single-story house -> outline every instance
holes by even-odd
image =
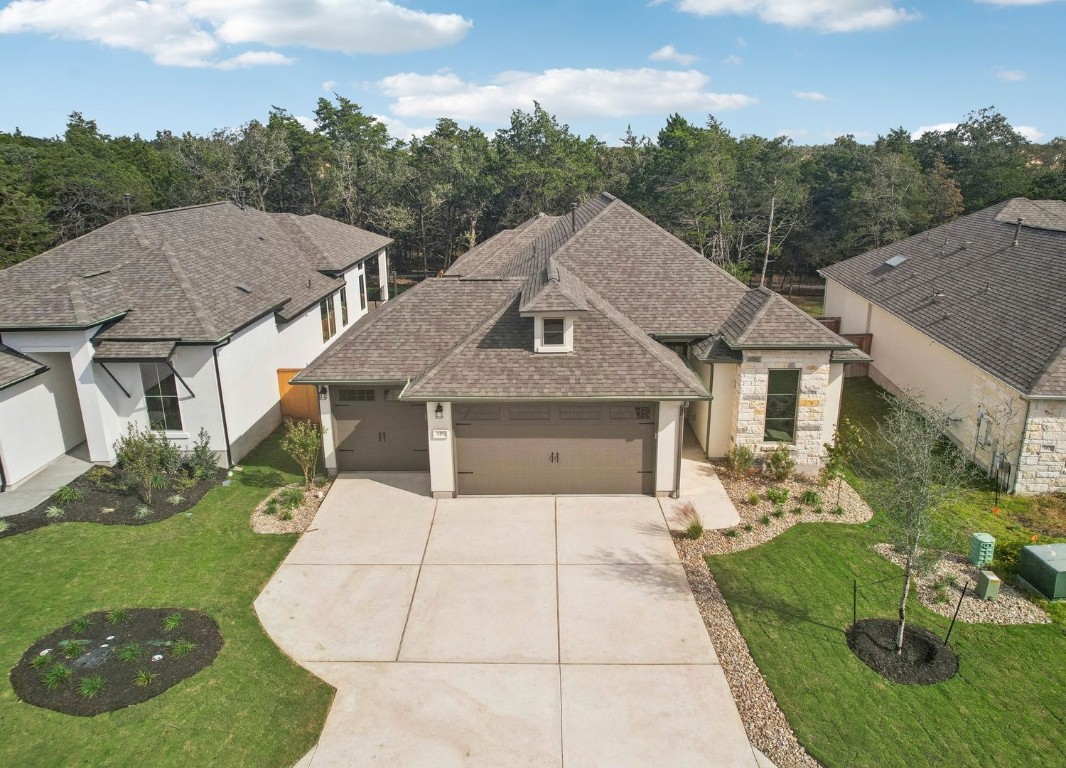
[[[131,421],[160,431],[187,450],[203,428],[210,434],[211,446],[226,461],[234,463],[280,423],[280,397],[292,376],[370,310],[368,260],[376,259],[381,299],[387,299],[387,238],[315,215],[272,214],[226,202],[128,216],[0,272],[0,489],[18,484],[66,452],[82,444],[92,462],[113,463],[115,442]]]
[[[920,234],[822,269],[826,281],[825,314],[839,318],[841,334],[872,334],[870,376],[887,389],[912,391],[952,412],[955,419],[948,435],[976,462],[998,475],[1003,487],[1023,494],[1066,491],[1066,202],[1014,198]]]
[[[533,494],[678,494],[682,439],[686,423],[708,456],[721,457],[737,444],[762,452],[785,444],[802,467],[814,469],[837,424],[844,363],[868,358],[846,341],[768,289],[750,289],[617,198],[602,193],[563,217],[540,215],[483,242],[459,258],[443,276],[426,280],[354,324],[339,341],[312,361],[293,381],[319,386],[327,468],[331,470],[429,470],[434,496]]]

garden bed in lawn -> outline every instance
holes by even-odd
[[[291,484],[277,490],[257,506],[253,513],[250,521],[253,531],[262,534],[279,534],[302,533],[307,529],[332,485],[332,481],[318,477],[312,489],[306,489],[302,483]]]
[[[210,489],[218,485],[226,476],[226,470],[220,469],[207,478],[196,479],[184,474],[169,478],[169,487],[153,492],[151,504],[145,504],[135,492],[122,486],[113,472],[105,467],[95,467],[65,487],[71,494],[66,500],[54,495],[31,510],[1,519],[8,525],[0,531],[0,539],[53,524],[67,522],[86,522],[110,525],[143,525],[157,522],[187,511],[197,504]]]
[[[928,685],[942,682],[954,676],[958,670],[958,657],[938,636],[923,627],[910,625],[905,626],[902,653],[896,653],[895,644],[899,621],[882,618],[871,618],[858,621],[847,629],[846,634],[848,645],[852,652],[869,667],[886,679],[895,683],[909,685]]]
[[[223,640],[219,627],[212,618],[198,611],[174,607],[122,609],[87,614],[37,641],[23,655],[10,674],[11,685],[21,700],[40,707],[71,715],[91,716],[123,708],[149,700],[210,665],[222,648]]]

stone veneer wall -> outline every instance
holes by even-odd
[[[734,413],[733,444],[751,446],[759,454],[769,452],[782,443],[763,441],[768,375],[770,369],[801,368],[795,443],[790,445],[798,470],[809,472],[817,471],[823,451],[823,430],[830,369],[829,351],[782,351],[744,351],[744,360],[738,367],[736,381],[736,407]]]
[[[1015,490],[1019,493],[1028,494],[1055,492],[1066,492],[1066,401],[1034,400],[1031,405],[1023,441]]]

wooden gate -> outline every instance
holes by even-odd
[[[321,422],[321,415],[316,385],[302,384],[293,385],[288,382],[302,369],[278,369],[277,373],[282,419],[291,418]]]

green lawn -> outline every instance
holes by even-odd
[[[159,523],[135,527],[72,523],[50,526],[0,541],[0,659],[8,670],[37,638],[89,611],[123,607],[180,606],[204,610],[218,622],[226,643],[213,665],[148,702],[92,718],[68,716],[18,702],[8,683],[0,687],[0,765],[53,768],[57,766],[290,766],[315,743],[333,695],[332,689],[294,664],[277,649],[262,630],[251,604],[297,537],[255,535],[249,527],[250,512],[271,488],[294,479],[296,468],[278,449],[276,433],[248,456],[230,488],[215,488],[190,512]]]
[[[941,765],[963,768],[991,765],[1059,766],[1066,751],[1066,663],[1066,625],[1060,605],[1053,608],[1057,624],[1007,627],[957,624],[951,642],[960,656],[960,673],[952,680],[933,686],[903,686],[886,682],[851,654],[842,633],[852,619],[852,581],[869,582],[902,573],[870,548],[881,540],[877,515],[870,523],[860,526],[801,524],[761,547],[732,555],[709,557],[708,562],[759,667],[804,746],[828,768]],[[1001,504],[1001,516],[992,515],[991,492],[975,488],[942,516],[953,516],[960,528],[987,530],[998,536],[1030,534],[1019,518],[1032,511],[1032,500],[1013,499]],[[879,412],[878,388],[866,379],[846,380],[843,412],[854,422],[872,426]],[[859,616],[892,616],[900,582],[894,580],[862,589]],[[943,635],[950,621],[923,608],[914,599],[910,609],[911,620]]]

